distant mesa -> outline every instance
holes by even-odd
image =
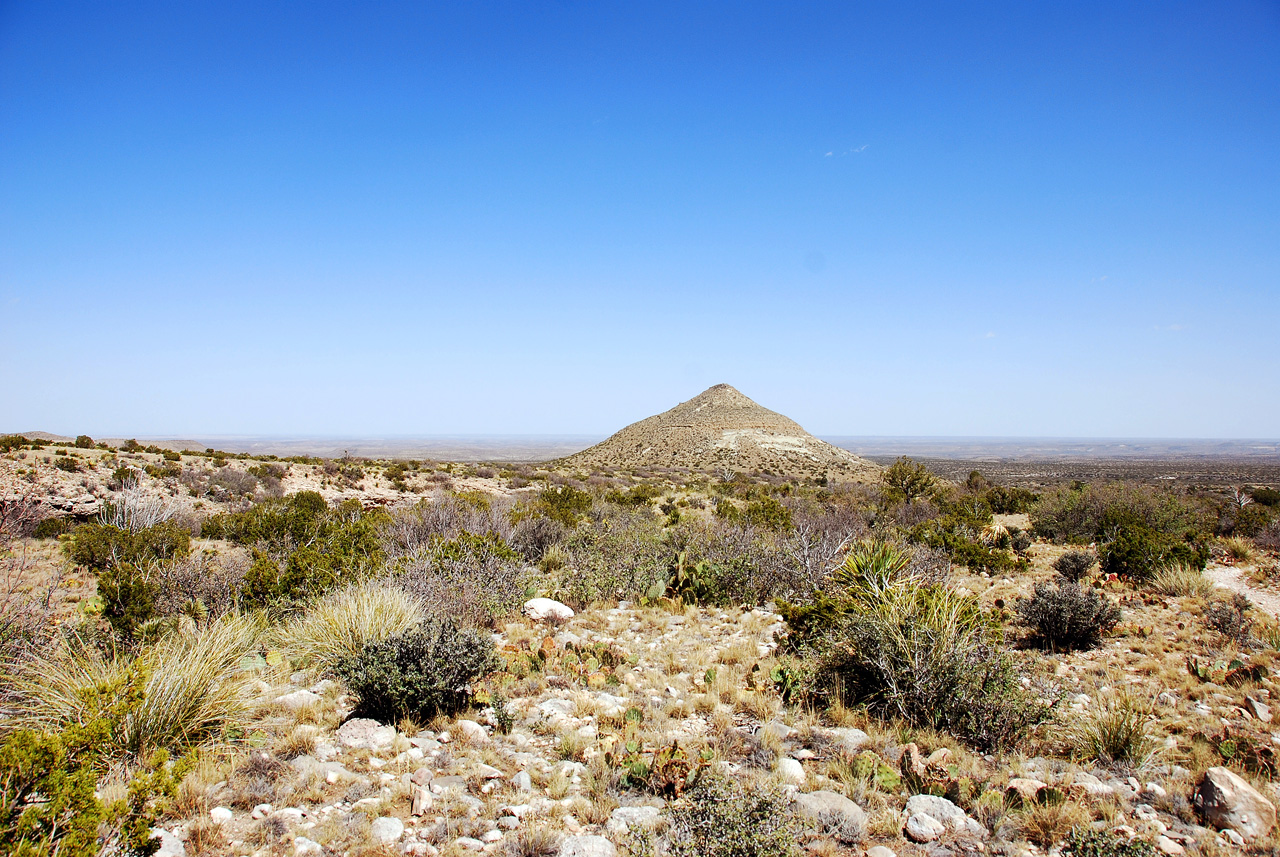
[[[819,440],[789,418],[761,406],[728,384],[719,384],[669,410],[627,426],[599,444],[562,460],[563,465],[590,468],[682,467],[697,470],[747,472],[769,472],[788,476],[864,480],[876,477],[878,466],[848,451]]]

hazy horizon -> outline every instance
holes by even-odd
[[[1280,303],[1280,5],[1257,0],[1198,5],[994,2],[893,5],[721,3],[589,4],[103,4],[20,0],[0,5],[0,370],[0,423],[121,435],[144,426],[169,436],[320,432],[332,436],[503,432],[606,434],[724,382],[821,436],[1274,437],[1280,429],[1280,361],[1271,359]]]

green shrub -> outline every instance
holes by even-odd
[[[1037,535],[1053,541],[1081,544],[1109,542],[1120,529],[1135,526],[1182,539],[1188,532],[1201,539],[1212,530],[1212,517],[1206,505],[1167,490],[1113,483],[1093,485],[1079,483],[1042,495],[1030,517]]]
[[[155,853],[160,842],[151,838],[150,831],[176,795],[178,783],[191,764],[188,758],[170,767],[168,754],[159,751],[134,771],[124,799],[105,806],[96,795],[95,771],[115,723],[108,715],[83,724],[71,724],[57,732],[22,730],[10,733],[0,747],[0,853],[4,857],[49,857],[119,853],[142,856]],[[100,839],[104,827],[108,832]]]
[[[863,704],[880,717],[901,719],[909,724],[947,731],[967,743],[984,750],[1009,747],[1049,714],[1051,708],[1024,687],[1011,655],[1003,649],[996,624],[982,612],[976,600],[946,587],[902,577],[883,586],[854,587],[839,626],[829,637],[830,649],[821,668],[834,682],[846,702]]]
[[[98,575],[97,592],[103,603],[103,614],[119,638],[127,643],[136,641],[140,627],[155,618],[159,586],[146,574],[130,563],[112,564]]]
[[[254,561],[245,579],[242,600],[247,607],[292,607],[312,596],[326,592],[342,581],[359,580],[381,566],[385,558],[380,532],[388,517],[381,511],[364,512],[359,503],[351,500],[331,510],[318,492],[299,492],[280,499],[269,499],[241,513],[214,516],[204,522],[201,533],[207,538],[224,538],[251,547]]]
[[[1060,577],[1073,583],[1078,583],[1086,577],[1097,560],[1092,553],[1087,551],[1071,550],[1056,559],[1052,566]]]
[[[743,518],[748,522],[756,526],[775,531],[785,531],[793,528],[793,517],[790,509],[771,496],[765,496],[749,502],[743,511]]]
[[[1023,488],[1000,486],[991,486],[981,496],[996,514],[1015,514],[1029,512],[1034,506],[1039,497],[1035,493]]]
[[[1264,487],[1257,487],[1250,490],[1249,495],[1255,502],[1264,506],[1273,507],[1280,506],[1280,490]]]
[[[567,528],[574,528],[578,522],[592,507],[592,499],[590,494],[568,485],[562,485],[547,488],[540,492],[535,508],[543,515]]]
[[[797,853],[795,842],[798,832],[792,819],[788,797],[777,788],[754,786],[749,788],[735,780],[710,770],[704,770],[690,789],[670,807],[670,830],[667,854],[671,857],[791,857]]]
[[[0,855],[19,857],[49,857],[56,854],[92,854],[98,852],[98,826],[104,819],[105,809],[95,796],[96,779],[92,769],[94,744],[105,736],[107,723],[99,722],[87,727],[71,726],[60,733],[21,731],[11,734],[0,748]]]
[[[72,561],[93,571],[101,571],[117,564],[144,566],[154,562],[186,557],[190,552],[191,535],[173,521],[164,521],[155,525],[134,531],[95,521],[76,527],[73,539],[65,544],[65,551]]]
[[[95,446],[95,442],[90,436],[84,435],[79,435],[73,444],[78,448],[85,449],[90,449]]]
[[[891,499],[907,504],[918,498],[927,498],[937,488],[937,479],[925,466],[914,461],[908,457],[902,456],[886,469],[880,479],[885,492]]]
[[[356,656],[342,662],[335,670],[359,699],[358,712],[383,722],[394,722],[406,716],[427,720],[441,713],[453,713],[466,706],[471,698],[470,684],[497,667],[491,634],[462,628],[450,620],[432,618],[401,634],[367,646]]]
[[[604,499],[608,502],[626,506],[644,506],[661,495],[661,491],[656,487],[645,483],[641,483],[633,486],[626,491],[612,490],[606,493]]]
[[[58,457],[53,462],[55,467],[65,472],[78,472],[82,470],[81,466],[75,459],[68,457]]]
[[[1118,527],[1113,538],[1102,545],[1098,556],[1103,572],[1139,581],[1146,580],[1162,566],[1175,563],[1203,569],[1210,556],[1207,543],[1195,541],[1192,533],[1189,538],[1181,538],[1161,532],[1139,523],[1129,523]]]
[[[1131,838],[1105,830],[1094,830],[1088,827],[1080,827],[1075,829],[1063,844],[1061,853],[1066,857],[1158,857],[1159,853],[1154,845],[1147,841],[1136,837]]]
[[[32,535],[38,539],[45,539],[56,538],[70,530],[71,519],[64,516],[56,516],[43,519],[36,524]]]
[[[1103,634],[1111,630],[1121,619],[1121,610],[1103,594],[1075,583],[1063,581],[1057,587],[1044,583],[1036,584],[1033,596],[1018,603],[1017,611],[1019,624],[1031,630],[1042,645],[1053,651],[1067,651],[1092,648],[1098,645]]]

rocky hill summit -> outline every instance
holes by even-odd
[[[728,384],[719,384],[669,410],[627,426],[599,444],[563,460],[566,465],[585,467],[685,467],[702,470],[760,471],[800,477],[869,478],[879,470],[877,466],[850,452],[817,439],[788,417],[766,409]]]

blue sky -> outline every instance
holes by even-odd
[[[605,433],[724,381],[823,435],[1280,437],[1280,3],[764,3],[214,3],[0,3],[0,375],[0,429],[123,435],[279,434]]]

